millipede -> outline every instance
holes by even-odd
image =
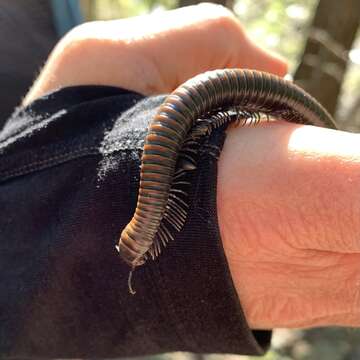
[[[140,182],[136,210],[131,220],[123,230],[117,248],[121,257],[131,268],[129,279],[129,291],[135,293],[131,286],[131,275],[134,269],[149,260],[157,258],[168,242],[174,239],[174,231],[181,231],[186,221],[188,209],[187,194],[182,187],[190,184],[183,180],[184,174],[196,168],[196,161],[194,157],[198,150],[196,146],[200,140],[210,135],[214,129],[220,128],[224,130],[230,123],[241,124],[249,123],[257,124],[263,117],[279,119],[300,124],[307,124],[335,129],[336,125],[330,114],[312,97],[302,89],[291,82],[271,74],[254,70],[238,69],[220,69],[206,72],[198,75],[181,85],[167,96],[151,121],[145,140],[141,159]]]

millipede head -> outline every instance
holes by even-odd
[[[135,250],[132,246],[134,245],[136,248],[136,244],[133,239],[129,236],[127,230],[127,226],[122,232],[118,244],[115,246],[117,251],[119,252],[120,256],[123,260],[125,262],[130,266],[133,268],[140,266],[144,264],[146,260],[143,253],[135,251]]]

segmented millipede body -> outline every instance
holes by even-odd
[[[177,187],[185,181],[181,181],[182,174],[196,167],[190,151],[196,152],[192,146],[201,138],[210,135],[213,130],[221,126],[225,127],[232,122],[240,122],[250,118],[255,123],[259,121],[261,114],[297,123],[310,124],[323,127],[336,128],[332,118],[318,102],[303,90],[292,83],[273,75],[253,70],[231,69],[224,69],[203,73],[187,81],[167,97],[150,123],[142,154],[139,193],[136,210],[132,219],[122,232],[117,248],[121,256],[133,269],[142,264],[149,258],[153,259],[159,255],[161,249],[172,237],[173,230],[180,231],[186,219],[188,203],[184,199],[185,192]]]

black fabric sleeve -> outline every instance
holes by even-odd
[[[90,86],[63,89],[33,103],[30,107],[16,112],[0,134],[0,202],[2,209],[0,220],[0,358],[14,357],[19,358],[108,358],[143,355],[175,351],[187,351],[199,353],[262,354],[270,345],[271,331],[251,331],[247,324],[229,272],[219,233],[216,209],[216,186],[217,164],[216,156],[208,150],[209,144],[222,146],[225,134],[217,132],[201,147],[199,166],[191,175],[190,205],[189,216],[184,228],[166,248],[156,261],[149,261],[134,272],[133,279],[136,295],[129,295],[127,280],[130,269],[121,260],[115,248],[120,232],[130,219],[136,206],[141,151],[148,123],[163,100],[162,96],[148,98],[116,88]]]

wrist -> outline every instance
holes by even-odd
[[[360,185],[360,149],[358,135],[314,127],[275,122],[253,128],[247,127],[230,130],[219,161],[218,182],[218,215],[222,241],[232,277],[249,324],[252,328],[301,327],[333,325],[347,325],[356,326],[359,309],[357,290],[360,275],[356,264],[360,259],[360,243],[357,236],[360,231],[360,195],[355,191]]]

